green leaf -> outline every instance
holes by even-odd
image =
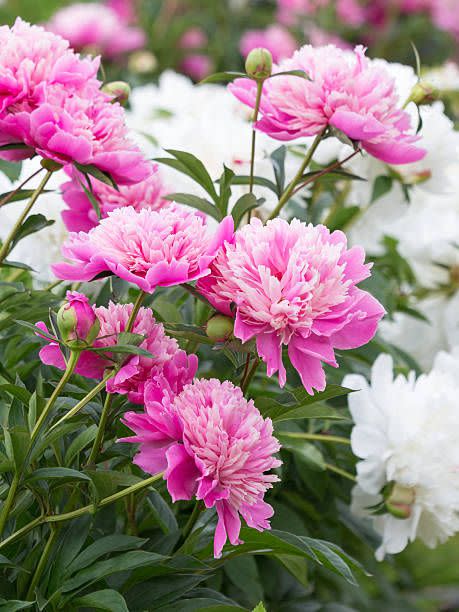
[[[22,143],[8,143],[10,144],[1,145],[0,147],[0,151],[15,150],[30,150],[30,147]],[[31,157],[32,155],[32,150],[31,152]]]
[[[8,260],[4,260],[4,261],[0,263],[0,268],[3,267],[7,268],[20,269],[27,271],[33,271],[33,268],[24,263]]]
[[[34,605],[34,602],[29,602],[17,600],[10,600],[0,599],[0,612],[16,612],[24,609],[29,608]]]
[[[276,559],[297,579],[300,584],[307,588],[311,587],[310,586],[308,575],[308,566],[306,560],[292,555],[276,555]]]
[[[380,175],[375,179],[371,198],[370,203],[374,202],[389,192],[392,188],[393,180],[391,176]]]
[[[224,170],[219,180],[220,189],[219,198],[217,206],[223,216],[227,215],[229,200],[231,196],[231,185],[234,178],[235,174],[231,169],[224,165]]]
[[[131,354],[138,355],[149,358],[153,358],[155,356],[148,351],[139,347],[132,345],[124,345],[118,344],[113,346],[101,347],[92,347],[84,350],[86,350],[97,353],[108,353]]]
[[[263,177],[255,176],[253,178],[253,184],[270,189],[272,191],[277,195],[278,191],[277,187],[273,182]],[[234,185],[250,185],[250,175],[238,175],[233,178],[232,183]]]
[[[279,76],[295,76],[303,78],[309,80],[311,80],[309,76],[305,71],[301,70],[290,70],[288,71],[278,72],[271,75],[269,78],[273,78]]]
[[[264,203],[265,200],[263,198],[257,199],[254,194],[249,193],[242,196],[238,200],[232,210],[231,213],[233,217],[234,221],[235,228],[237,228],[245,214],[250,211]]]
[[[221,221],[223,217],[219,209],[214,206],[210,201],[192,194],[180,193],[172,193],[165,196],[165,199],[189,206],[213,217],[218,221]]]
[[[21,189],[17,191],[14,190],[2,193],[0,196],[0,202],[4,200],[4,199],[8,199],[8,202],[7,202],[1,206],[11,203],[28,199],[34,194],[35,190],[31,189]],[[48,193],[53,190],[43,190],[42,193]]]
[[[226,82],[230,82],[238,78],[249,78],[247,74],[242,72],[230,71],[223,72],[215,73],[208,76],[197,84],[199,85],[213,83]]]
[[[324,471],[326,467],[325,461],[323,456],[319,449],[312,443],[302,439],[292,438],[282,435],[282,433],[276,433],[276,436],[284,449],[291,451],[300,461],[305,463],[309,469],[312,469],[320,471]]]
[[[102,216],[101,213],[99,203],[93,192],[85,186],[83,182],[79,179],[79,183],[91,204],[96,213],[98,219],[100,220]],[[88,182],[91,186],[92,188],[92,186],[89,180]]]
[[[266,612],[266,609],[262,601],[260,601],[255,608],[254,608],[252,612]]]
[[[253,557],[247,556],[228,560],[224,566],[224,571],[236,587],[238,587],[246,596],[248,601],[254,603],[263,597],[263,591],[257,566],[256,561]]]
[[[23,427],[14,427],[9,429],[5,427],[3,429],[5,450],[10,461],[12,461],[17,471],[21,470],[24,464],[27,454],[30,438],[29,432]]]
[[[163,533],[167,535],[178,530],[178,525],[175,517],[170,507],[162,497],[156,490],[152,490],[148,494],[147,498],[150,509]]]
[[[121,552],[127,551],[141,547],[148,540],[134,536],[124,535],[110,535],[98,539],[79,554],[66,569],[65,575],[69,576],[93,563],[108,553]]]
[[[271,153],[270,157],[273,168],[274,173],[276,182],[276,193],[279,197],[283,192],[285,188],[285,166],[286,152],[287,150],[285,146],[281,146]]]
[[[22,162],[11,162],[6,160],[0,159],[0,170],[4,175],[8,177],[11,182],[14,182],[19,179],[22,169]]]
[[[361,208],[358,206],[341,207],[327,218],[326,223],[327,227],[332,231],[345,229],[348,224],[356,217],[360,214]]]
[[[26,237],[43,229],[55,223],[55,221],[46,219],[44,215],[40,214],[36,214],[28,217],[21,226],[15,236],[11,244],[12,249],[18,242]]]
[[[216,203],[219,200],[212,180],[207,170],[202,162],[197,157],[190,153],[173,149],[166,149],[165,151],[174,157],[185,167],[187,171],[186,173],[202,186]]]
[[[152,552],[142,551],[132,551],[119,555],[106,560],[97,562],[90,566],[80,571],[73,577],[65,582],[62,587],[62,592],[67,592],[79,589],[84,586],[107,577],[116,573],[128,571],[132,570],[136,568],[150,566],[159,563],[165,559],[165,557]]]
[[[116,183],[109,173],[101,170],[97,167],[91,164],[87,165],[84,165],[74,161],[73,164],[79,171],[86,175],[90,175],[102,182],[110,186],[119,191],[118,187]]]
[[[126,602],[122,595],[116,591],[111,589],[104,589],[83,596],[76,599],[71,603],[74,605],[81,606],[87,608],[103,610],[110,612],[129,612]]]
[[[69,446],[66,451],[64,461],[68,466],[78,454],[95,439],[98,429],[98,425],[94,424],[89,427],[90,428],[85,429],[73,440]]]
[[[13,321],[17,324],[27,328],[33,331],[34,333],[44,337],[54,342],[57,342],[57,338],[41,330],[40,328],[33,324],[29,322],[17,319]]]
[[[6,383],[4,384],[0,384],[0,391],[4,391],[15,397],[21,401],[24,405],[28,405],[30,400],[31,396],[30,392],[25,388],[14,384]]]
[[[51,467],[49,468],[40,468],[31,473],[24,481],[27,484],[41,480],[50,480],[59,479],[92,481],[86,474],[70,468],[58,467]]]

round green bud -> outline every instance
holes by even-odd
[[[440,95],[439,90],[432,85],[427,82],[420,81],[412,88],[408,102],[413,102],[417,105],[426,105],[430,104],[439,99]]]
[[[400,485],[395,482],[387,497],[385,502],[385,506],[388,512],[396,518],[405,519],[409,518],[412,513],[412,507],[416,498],[416,493],[414,488]]]
[[[268,78],[272,73],[273,58],[269,50],[262,48],[254,48],[248,55],[245,63],[245,67],[247,75],[257,80]]]
[[[222,342],[227,340],[233,337],[234,321],[232,318],[223,315],[217,314],[210,319],[207,323],[206,328],[206,333],[209,338],[215,342]]]
[[[106,93],[112,97],[111,103],[119,102],[123,106],[127,105],[131,91],[131,89],[128,83],[121,81],[115,81],[106,84],[102,87],[102,91]]]
[[[42,159],[40,163],[40,164],[43,168],[50,172],[55,172],[60,170],[63,166],[57,162],[53,160],[49,159]]]

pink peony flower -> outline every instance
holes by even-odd
[[[286,383],[286,372],[282,359],[282,347],[286,344],[291,363],[298,372],[306,391],[312,394],[314,389],[323,390],[327,384],[321,361],[338,368],[333,349],[352,349],[363,345],[373,338],[384,310],[380,303],[368,293],[357,288],[358,283],[370,276],[370,265],[364,263],[365,253],[359,246],[348,249],[345,235],[341,231],[330,232],[326,227],[309,225],[294,219],[290,224],[280,219],[269,221],[265,227],[258,219],[254,219],[235,234],[234,242],[223,247],[211,267],[211,275],[198,282],[198,288],[215,307],[226,315],[231,315],[235,309],[234,335],[243,342],[256,338],[257,353],[266,362],[268,377],[279,371],[280,386]]]
[[[459,39],[459,26],[458,5],[457,0],[430,0],[430,6],[433,22],[437,27],[450,33],[458,39]]]
[[[156,164],[152,164],[151,175],[144,181],[128,186],[122,186],[117,190],[98,180],[91,178],[92,194],[97,201],[102,218],[107,217],[109,213],[118,208],[131,206],[137,210],[145,209],[158,210],[170,204],[167,200],[161,198],[167,191],[164,186],[159,168]],[[68,230],[74,232],[80,231],[87,232],[98,224],[99,220],[96,212],[82,185],[87,189],[87,181],[76,169],[66,169],[72,179],[62,185],[62,196],[69,209],[62,211],[62,217]]]
[[[347,25],[354,27],[360,26],[364,24],[366,19],[366,7],[361,4],[358,0],[337,0],[336,7],[337,14],[340,20]]]
[[[218,520],[214,541],[214,555],[218,559],[228,538],[233,545],[238,544],[242,516],[249,527],[262,530],[271,528],[268,520],[273,514],[273,509],[263,499],[265,493],[279,478],[274,474],[264,474],[282,463],[273,456],[281,448],[273,433],[271,420],[262,417],[252,401],[244,398],[241,390],[228,381],[208,380],[200,379],[186,386],[177,397],[156,383],[148,384],[145,394],[145,414],[128,412],[122,421],[137,434],[121,441],[140,443],[140,451],[133,461],[147,472],[153,474],[164,471],[168,489],[173,501],[196,499],[204,501],[207,508],[216,507]]]
[[[196,81],[201,81],[213,71],[213,62],[207,55],[201,54],[194,54],[194,53],[185,57],[180,64],[180,70]]]
[[[61,9],[56,12],[46,26],[48,30],[67,40],[75,51],[89,51],[93,53],[100,53],[104,58],[113,59],[127,53],[142,48],[147,40],[145,34],[140,28],[129,26],[111,6],[97,3],[75,3]]]
[[[56,276],[61,279],[85,281],[93,280],[101,274],[112,273],[127,281],[135,284],[144,291],[151,293],[158,286],[171,286],[195,280],[209,273],[209,267],[223,241],[231,239],[233,232],[233,222],[231,216],[226,217],[220,224],[216,233],[212,238],[207,231],[205,219],[201,216],[180,206],[175,205],[159,212],[144,208],[138,212],[132,206],[116,209],[87,233],[71,233],[62,250],[63,255],[74,262],[53,265],[53,270]]]
[[[198,27],[192,27],[187,29],[181,37],[179,43],[179,47],[183,49],[204,49],[208,44],[208,37],[206,33],[202,28]]]
[[[143,335],[145,339],[140,346],[152,354],[152,358],[136,355],[130,356],[115,376],[108,380],[106,387],[109,393],[125,394],[131,402],[142,404],[145,386],[150,381],[158,379],[164,382],[177,393],[192,380],[196,372],[198,363],[196,355],[189,355],[179,348],[177,341],[166,335],[162,324],[156,323],[151,310],[141,307],[133,327],[133,333]],[[100,321],[100,329],[93,347],[110,347],[117,343],[118,335],[126,329],[128,320],[133,308],[133,304],[115,304],[110,302],[108,307],[92,307],[93,314]],[[106,369],[113,366],[113,362],[103,355],[88,351],[82,351],[75,372],[87,378],[102,379]],[[54,366],[60,369],[65,369],[64,357],[57,342],[51,342],[40,350],[39,356],[43,363]],[[48,333],[45,323],[41,322],[36,325]]]
[[[321,8],[329,4],[331,0],[278,0],[278,11],[277,15],[279,22],[285,25],[294,25],[299,18],[306,15],[313,15]]]
[[[360,142],[362,147],[375,157],[391,164],[401,164],[417,161],[425,156],[426,151],[414,145],[419,138],[410,132],[410,116],[400,106],[394,80],[385,68],[366,59],[363,47],[357,46],[354,53],[341,50],[332,45],[316,48],[306,45],[294,54],[292,58],[281,62],[274,72],[301,69],[307,73],[310,80],[292,76],[280,76],[266,81],[260,107],[261,118],[256,125],[258,129],[279,140],[291,140],[301,137],[317,135],[328,126],[338,129],[351,139]],[[256,83],[247,79],[238,79],[228,86],[231,92],[240,100],[251,107],[255,107]]]
[[[296,41],[289,31],[278,25],[273,25],[264,30],[249,30],[245,32],[240,41],[240,52],[245,58],[254,48],[265,48],[270,51],[275,62],[291,56],[297,47]]]
[[[67,291],[66,296],[66,301],[59,310],[57,317],[57,322],[62,339],[66,344],[79,346],[86,343],[91,344],[97,336],[100,326],[97,316],[85,295],[77,292]]]
[[[24,159],[37,153],[43,157],[64,164],[76,162],[84,165],[91,164],[108,173],[119,183],[128,184],[146,179],[151,169],[138,148],[127,138],[127,130],[124,123],[125,115],[119,104],[111,104],[111,97],[99,91],[101,84],[97,79],[99,60],[82,59],[68,47],[68,43],[61,38],[38,27],[29,25],[18,18],[12,28],[0,27],[0,145],[19,144],[27,147],[0,152],[0,157],[12,160]]]

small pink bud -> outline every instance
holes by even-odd
[[[61,307],[58,312],[57,319],[58,328],[62,339],[69,347],[74,348],[91,346],[99,333],[100,323],[87,297],[83,294],[76,292],[67,292],[66,297],[66,301]]]

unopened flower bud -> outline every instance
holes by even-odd
[[[227,340],[233,337],[234,321],[232,318],[223,315],[217,314],[210,319],[207,323],[206,328],[206,333],[209,338],[215,342],[222,342]]]
[[[419,81],[413,88],[409,97],[408,102],[413,102],[417,105],[425,105],[430,104],[439,98],[440,94],[439,90],[432,85],[427,82]]]
[[[63,166],[57,162],[53,161],[55,160],[47,159],[42,159],[40,163],[41,167],[45,169],[50,172],[55,172],[61,169],[62,169]]]
[[[129,98],[131,91],[129,84],[123,81],[115,81],[106,84],[102,87],[102,91],[106,93],[112,97],[111,103],[118,102],[123,106],[125,106]]]
[[[410,517],[412,513],[412,507],[415,501],[416,497],[415,489],[413,488],[403,486],[395,483],[385,502],[385,505],[388,512],[397,518],[406,519]]]
[[[247,75],[255,79],[267,79],[272,73],[273,60],[270,51],[264,48],[254,48],[248,55],[245,63],[245,67]]]
[[[59,310],[57,316],[57,323],[62,341],[71,348],[81,348],[92,345],[98,334],[100,329],[100,323],[87,297],[81,293],[75,292],[67,292],[66,301]]]
[[[155,56],[151,52],[147,51],[139,51],[130,55],[128,62],[128,66],[129,70],[137,74],[148,74],[154,72],[157,67],[157,60]]]

